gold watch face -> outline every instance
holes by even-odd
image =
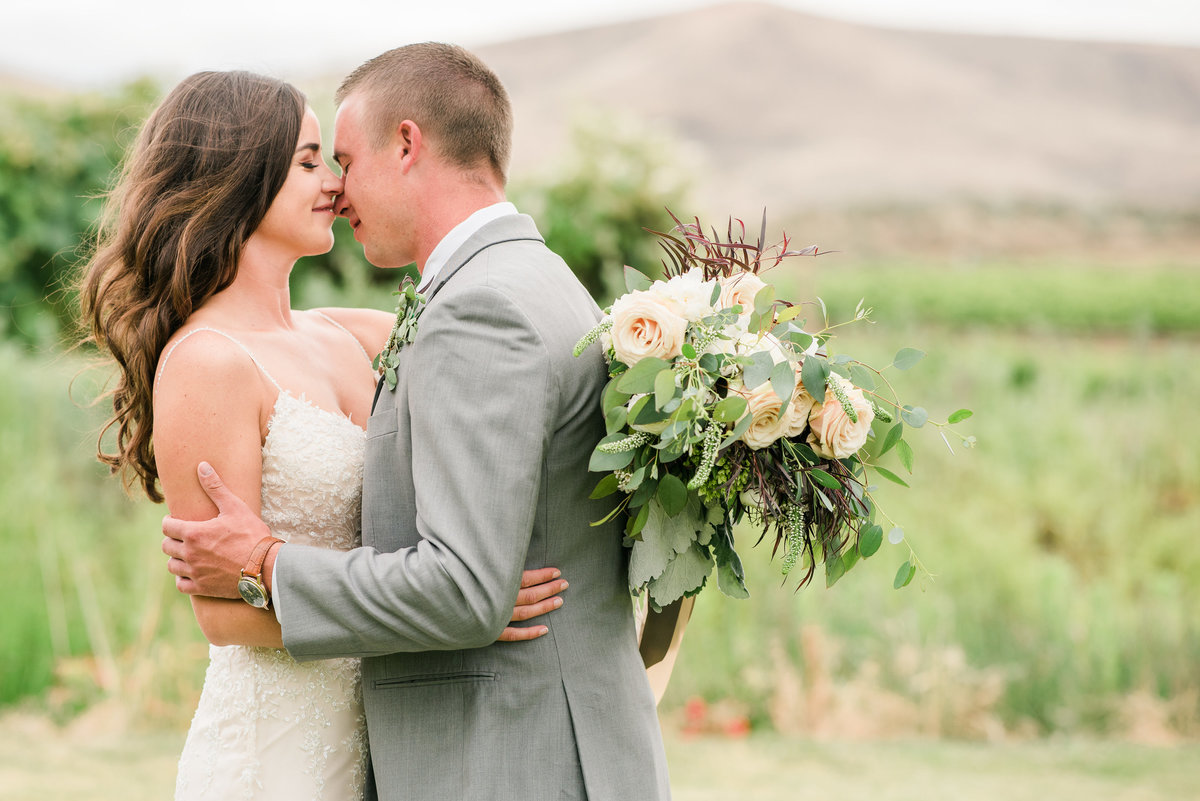
[[[239,579],[237,586],[238,591],[242,599],[248,604],[256,608],[265,608],[269,601],[266,589],[262,582],[258,578],[244,576]]]

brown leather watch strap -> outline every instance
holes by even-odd
[[[245,567],[242,571],[243,576],[259,579],[261,580],[261,577],[264,561],[271,547],[276,543],[283,543],[284,541],[273,536],[266,536],[257,543],[253,550]]]

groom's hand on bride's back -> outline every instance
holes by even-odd
[[[210,465],[202,461],[197,468],[199,483],[218,509],[217,517],[204,521],[185,521],[169,515],[164,518],[162,550],[169,558],[168,569],[176,578],[177,589],[187,594],[226,598],[238,598],[237,585],[241,573],[257,543],[271,533],[267,525],[236,495],[226,486]]]

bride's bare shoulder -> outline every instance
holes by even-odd
[[[382,349],[392,329],[395,318],[394,314],[370,308],[336,307],[326,307],[312,310],[328,317],[344,327],[354,335],[368,352],[373,354]]]

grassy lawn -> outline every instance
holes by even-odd
[[[818,741],[767,734],[735,739],[716,737],[687,738],[669,732],[667,742],[675,801],[838,799],[842,801],[927,801],[931,799],[967,799],[971,801],[1016,801],[1050,799],[1149,801],[1193,798],[1200,785],[1200,744],[1160,749],[1114,742],[1057,739],[995,745],[940,741]],[[184,735],[176,730],[153,733],[113,733],[100,721],[85,718],[62,730],[42,717],[11,713],[0,718],[0,783],[5,801],[138,801],[171,797],[176,759]]]

